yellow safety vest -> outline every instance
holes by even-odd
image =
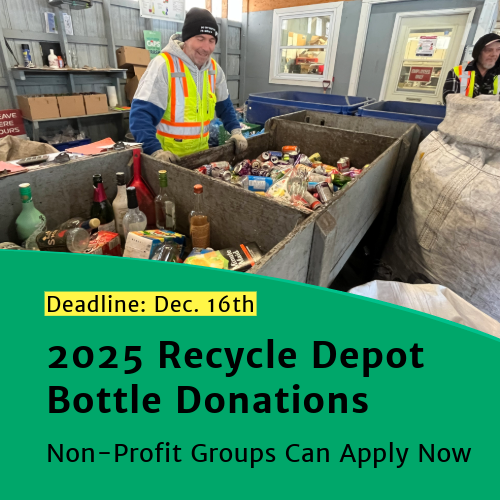
[[[475,83],[476,75],[475,71],[468,71],[464,72],[462,66],[456,66],[454,69],[455,75],[459,78],[460,82],[460,94],[473,98],[474,96]],[[498,76],[495,76],[494,81],[494,87],[493,91],[494,95],[498,95]]]
[[[217,73],[217,65],[214,59],[211,59],[211,68],[203,73],[203,86],[202,95],[198,95],[198,89],[189,69],[181,59],[168,53],[160,53],[165,60],[168,72],[168,84],[169,88],[168,105],[162,120],[157,127],[157,137],[163,149],[170,151],[179,156],[184,156],[208,149],[209,125],[215,116],[215,107],[216,101],[215,88]]]

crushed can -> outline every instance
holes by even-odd
[[[263,152],[257,159],[258,161],[262,163],[270,160],[271,156],[272,155],[268,152]]]
[[[337,163],[337,169],[342,173],[348,172],[351,167],[350,166],[350,159],[347,157],[342,157]]]
[[[316,191],[318,195],[321,202],[325,204],[332,200],[333,198],[332,192],[331,192],[327,182],[321,182],[323,183],[318,183],[316,186]]]
[[[283,147],[282,148],[282,153],[285,154],[289,154],[293,152],[297,153],[297,155],[300,151],[300,149],[296,146],[285,146]]]

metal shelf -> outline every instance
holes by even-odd
[[[24,81],[26,80],[26,76],[34,74],[57,75],[100,74],[109,75],[115,78],[121,78],[126,79],[126,69],[113,69],[109,68],[105,69],[90,70],[78,69],[59,69],[37,68],[26,68],[12,67],[11,69],[13,76],[16,80]]]

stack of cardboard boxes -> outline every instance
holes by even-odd
[[[90,93],[85,94],[65,95],[17,96],[18,101],[23,117],[32,120],[38,120],[65,117],[70,117],[101,114],[109,112],[107,97],[106,94]]]
[[[145,72],[150,61],[150,55],[149,50],[133,47],[124,46],[116,50],[117,58],[117,66],[122,69],[127,69],[127,82],[125,88],[126,96],[131,103],[137,89],[140,80]]]

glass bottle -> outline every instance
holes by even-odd
[[[136,187],[136,194],[140,210],[146,215],[147,219],[148,228],[154,229],[156,225],[155,203],[154,201],[155,197],[154,193],[150,187],[142,177],[141,174],[141,150],[136,148],[133,152],[133,176],[127,187]]]
[[[123,220],[124,234],[125,240],[126,240],[128,233],[132,231],[144,231],[147,226],[147,218],[145,214],[140,210],[137,198],[137,192],[135,187],[128,187],[126,191],[127,191],[128,206],[128,210]]]
[[[24,183],[19,185],[22,204],[22,210],[16,220],[17,232],[20,240],[25,241],[34,231],[42,231],[46,229],[46,217],[39,211],[35,207],[32,200],[31,187],[29,183]]]
[[[33,235],[26,241],[26,248],[29,250],[34,250],[60,252],[83,253],[88,247],[90,236],[89,232],[82,228],[73,228],[66,230],[43,231]]]
[[[125,238],[123,224],[123,219],[128,210],[128,206],[126,186],[125,179],[125,173],[121,172],[117,172],[116,176],[117,180],[117,195],[114,200],[112,205],[115,216],[116,229],[119,234],[123,244],[125,242]]]
[[[74,217],[65,222],[58,226],[58,229],[61,230],[77,228],[81,228],[86,230],[87,232],[91,233],[98,229],[100,225],[100,219],[96,218],[86,220],[80,217]]]
[[[166,170],[160,170],[159,175],[160,193],[155,197],[156,220],[156,225],[157,229],[175,231],[176,224],[175,205],[174,201],[169,197],[167,193],[168,179]]]
[[[210,223],[204,207],[203,198],[203,186],[199,184],[194,186],[194,207],[189,216],[190,229],[190,233],[193,248],[205,248],[210,247]]]
[[[93,176],[94,192],[94,196],[90,214],[91,218],[98,218],[100,221],[99,231],[108,231],[115,232],[115,219],[113,209],[106,195],[103,184],[101,174],[96,174]]]

